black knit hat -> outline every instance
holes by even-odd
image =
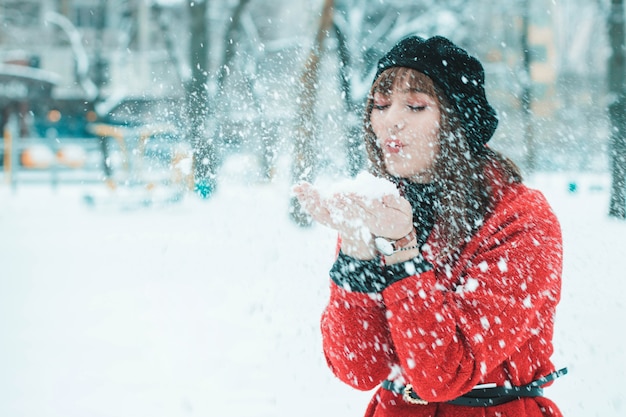
[[[496,112],[487,101],[484,86],[484,70],[480,62],[465,51],[444,37],[438,36],[426,39],[415,36],[411,36],[401,40],[384,56],[379,61],[375,81],[384,70],[394,67],[406,67],[414,69],[430,77],[436,85],[442,89],[446,96],[454,105],[464,126],[468,140],[473,147],[479,148],[491,139],[498,124]]]

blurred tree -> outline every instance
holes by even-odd
[[[626,220],[626,72],[625,37],[624,6],[623,0],[612,0],[610,12],[608,18],[608,29],[611,51],[608,67],[608,80],[609,92],[611,99],[609,105],[609,116],[612,127],[609,145],[609,154],[611,166],[612,181],[609,210],[609,216]]]
[[[264,58],[266,38],[272,36],[267,26],[277,12],[278,6],[244,0],[236,0],[209,3],[205,0],[201,2],[188,1],[186,5],[186,13],[177,14],[177,7],[166,2],[157,2],[152,7],[160,35],[177,79],[185,86],[187,102],[185,123],[189,139],[194,149],[194,164],[196,191],[206,197],[210,196],[217,186],[217,174],[222,160],[228,150],[243,145],[247,146],[260,137],[266,145],[273,141],[268,137],[274,135],[275,122],[266,122],[263,113],[265,103],[262,86],[256,85],[265,81],[260,75],[260,64]],[[266,177],[271,176],[273,155],[266,146],[262,149]],[[181,52],[181,45],[188,45],[189,53]],[[261,126],[252,127],[255,123]]]
[[[190,18],[190,34],[189,53],[191,73],[191,77],[186,86],[187,104],[187,115],[189,122],[188,136],[193,148],[193,166],[195,191],[203,197],[208,197],[215,191],[216,183],[217,157],[214,140],[206,135],[206,123],[209,105],[208,81],[209,49],[209,42],[207,16],[208,0],[188,0],[188,7]]]
[[[224,50],[221,64],[218,72],[217,83],[217,89],[219,93],[222,90],[224,83],[237,52],[237,47],[240,43],[240,39],[243,35],[242,24],[242,16],[244,11],[250,0],[239,0],[232,13],[230,20],[230,24],[228,25],[224,39]]]
[[[174,26],[172,17],[168,14],[168,9],[158,2],[152,6],[156,19],[155,19],[157,27],[163,40],[164,47],[168,55],[169,61],[173,68],[177,80],[180,85],[184,85],[186,81],[186,70],[187,68],[186,63],[178,47],[177,31]]]
[[[324,48],[324,43],[332,25],[334,0],[324,0],[323,8],[316,35],[300,78],[301,88],[298,98],[298,105],[296,119],[296,134],[292,177],[294,182],[305,181],[311,181],[314,177],[314,170],[316,166],[315,157],[315,107],[317,96],[317,86],[319,79],[320,62]],[[311,221],[310,217],[301,208],[296,198],[292,197],[291,202],[290,213],[295,222],[302,226],[309,225]]]
[[[524,134],[524,142],[526,149],[526,167],[529,172],[535,171],[537,164],[537,152],[534,137],[532,103],[531,54],[529,42],[530,8],[530,0],[522,0],[520,4],[521,10],[521,34],[520,39],[522,60],[521,77],[521,99],[522,115]]]

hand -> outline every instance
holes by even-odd
[[[353,201],[361,207],[365,214],[364,222],[374,236],[388,238],[396,240],[401,238],[409,234],[413,228],[412,213],[412,208],[410,204],[404,197],[391,195],[386,195],[379,199],[366,199],[357,196]]]
[[[345,195],[341,194],[334,195],[330,198],[323,198],[318,190],[309,183],[304,182],[293,187],[293,190],[302,208],[312,217],[314,221],[338,231],[343,235],[358,235],[365,240],[370,238],[371,234],[367,228],[363,221],[364,214],[358,205],[350,204]]]
[[[394,239],[399,239],[410,233],[412,226],[412,209],[410,203],[402,197],[391,195],[386,195],[379,199],[369,199],[355,193],[338,193],[329,198],[322,198],[318,190],[308,183],[302,183],[292,188],[303,209],[307,211],[315,221],[339,231],[352,237],[379,236]]]
[[[311,215],[312,219],[317,222],[338,231],[341,238],[341,251],[345,254],[354,258],[364,260],[376,258],[376,251],[371,233],[364,223],[358,206],[346,204],[342,195],[336,195],[331,198],[322,198],[318,190],[308,183],[301,183],[292,188],[302,208]]]

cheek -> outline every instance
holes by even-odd
[[[422,148],[438,148],[440,132],[439,125],[438,123],[436,124],[429,124],[425,126],[423,125],[413,128],[407,131],[408,135],[413,138],[414,144]]]
[[[431,148],[432,158],[435,159],[436,159],[440,152],[440,145],[439,141],[436,141],[431,144]]]
[[[440,143],[437,131],[432,134],[425,134],[417,135],[414,140],[410,149],[406,151],[411,153],[413,158],[417,161],[421,161],[422,164],[431,165],[438,155],[440,151]]]
[[[370,125],[372,130],[377,136],[380,131],[381,127],[381,121],[380,121],[378,116],[376,116],[373,112],[370,116]]]

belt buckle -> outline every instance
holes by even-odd
[[[411,384],[408,384],[404,387],[403,392],[403,400],[408,403],[410,404],[419,405],[427,405],[428,403],[429,402],[420,398],[416,398],[411,395],[414,392]]]

